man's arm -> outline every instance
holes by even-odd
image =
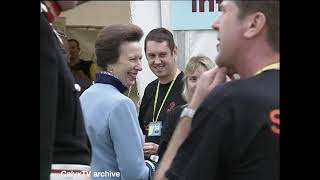
[[[147,107],[146,105],[148,101],[147,98],[148,100],[147,96],[149,95],[147,95],[149,90],[148,89],[148,85],[145,89],[144,94],[140,103],[139,105],[138,103],[139,108],[139,112],[138,117],[140,127],[144,135],[145,133],[146,135],[144,124],[143,117],[144,119],[146,108],[147,110],[146,106]]]
[[[191,127],[192,119],[187,117],[183,117],[178,124],[167,149],[159,165],[159,167],[155,174],[154,180],[161,180],[166,179],[165,174],[171,165],[172,161],[176,155],[179,148],[184,141],[187,137],[190,131]],[[226,68],[218,68],[216,69],[212,69],[203,73],[198,81],[196,89],[194,94],[188,106],[188,108],[196,111],[199,106],[211,91],[213,88],[222,83],[226,81]]]

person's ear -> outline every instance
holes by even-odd
[[[250,39],[261,33],[266,26],[266,18],[264,14],[260,12],[258,12],[251,15],[249,15],[245,18],[244,23],[245,28],[244,37],[248,39]]]
[[[178,52],[176,45],[172,52],[172,56],[173,56],[175,60],[177,56],[177,50]]]

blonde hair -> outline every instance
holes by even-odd
[[[189,103],[189,102],[191,98],[188,92],[187,81],[188,77],[190,74],[195,72],[198,68],[202,66],[203,67],[207,70],[214,68],[216,66],[215,64],[209,57],[205,56],[195,56],[191,57],[186,67],[185,74],[184,73],[183,83],[184,83],[182,95],[185,100]]]

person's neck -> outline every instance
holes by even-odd
[[[241,78],[247,78],[251,77],[255,75],[257,71],[261,70],[264,67],[271,64],[275,63],[280,62],[280,53],[276,52],[267,46],[269,48],[263,48],[265,49],[259,48],[253,48],[249,51],[245,51],[247,52],[235,66],[235,71],[239,74]]]
[[[70,65],[74,65],[80,62],[80,58],[78,57],[73,57],[75,58],[70,57],[69,62]]]
[[[180,73],[180,70],[178,68],[174,68],[174,69],[171,73],[171,74],[165,77],[159,78],[160,85],[161,84],[166,84],[174,80],[175,76],[178,70],[178,73]]]

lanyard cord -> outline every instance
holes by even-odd
[[[156,106],[158,98],[159,91],[160,81],[159,79],[158,83],[156,93],[154,101],[153,116],[153,122],[157,122],[159,115],[164,104],[164,103],[166,100],[172,88],[179,73],[179,72],[178,68],[177,71],[173,80],[170,85],[168,90],[167,91],[167,92],[162,102],[157,114],[156,119],[154,118],[155,116]]]

